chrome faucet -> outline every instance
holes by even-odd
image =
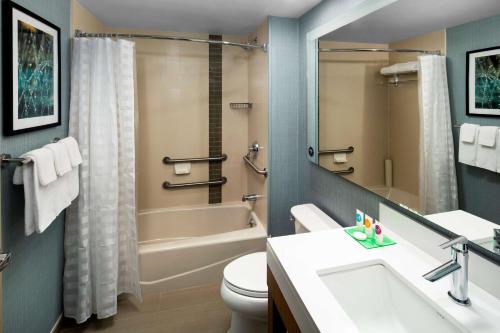
[[[422,276],[433,283],[438,280],[452,273],[451,280],[451,290],[448,291],[448,295],[456,302],[461,305],[470,305],[470,300],[468,296],[468,260],[469,256],[468,249],[468,242],[467,238],[461,236],[439,245],[442,249],[451,248],[452,259],[449,261]]]
[[[256,194],[246,194],[248,195],[244,195],[242,196],[242,200],[243,202],[250,201],[256,201],[260,196]]]

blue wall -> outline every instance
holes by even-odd
[[[12,177],[13,167],[2,170],[2,233],[4,250],[13,253],[12,262],[3,274],[3,318],[4,332],[9,333],[49,332],[62,310],[63,239],[64,227],[62,215],[43,234],[35,234],[28,237],[24,237],[24,200],[22,187],[12,185]],[[61,28],[61,49],[62,126],[11,137],[1,136],[0,141],[0,151],[17,156],[27,151],[51,142],[54,137],[64,137],[67,133],[69,98],[69,58],[70,0],[18,0],[17,3],[52,22]]]
[[[466,52],[472,50],[500,46],[500,16],[493,17],[447,29],[447,65],[449,82],[452,122],[460,124],[465,122],[486,125],[500,126],[500,118],[478,117],[466,117]],[[460,208],[494,222],[500,225],[500,206],[499,202],[500,192],[500,174],[462,164],[457,162],[457,171]],[[458,142],[459,131],[455,130],[454,135],[455,143]]]
[[[301,155],[298,150],[298,115],[299,75],[298,69],[299,65],[299,27],[297,19],[269,17],[269,134],[269,166],[271,177],[269,177],[269,195],[270,199],[268,203],[269,219],[269,233],[273,236],[293,233],[293,226],[289,221],[289,209],[298,202],[300,188],[298,184],[298,162]]]

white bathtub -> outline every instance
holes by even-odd
[[[142,293],[166,292],[201,285],[221,282],[223,269],[227,263],[236,258],[245,254],[265,250],[267,233],[259,219],[247,204],[238,203],[210,205],[142,211],[138,214],[138,224],[140,275]]]

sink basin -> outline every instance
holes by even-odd
[[[440,313],[439,308],[418,293],[404,280],[388,266],[382,263],[369,263],[354,268],[332,271],[325,270],[318,272],[320,278],[352,321],[361,332],[413,332],[417,333],[426,332],[452,333],[465,332],[450,317]]]

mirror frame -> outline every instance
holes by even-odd
[[[325,23],[306,33],[306,68],[307,90],[307,134],[308,160],[319,167],[318,152],[319,147],[318,100],[318,86],[317,82],[318,74],[318,52],[319,38],[326,34],[331,32],[400,0],[366,0],[356,5],[337,16],[333,17]],[[421,224],[439,234],[450,239],[460,236],[432,222],[421,215],[415,213],[402,207],[398,204],[387,199],[361,186],[346,179],[352,186],[357,186],[379,198],[381,202],[413,220],[417,223]],[[473,242],[469,242],[469,249],[476,254],[487,260],[500,266],[500,255],[490,251]],[[342,177],[332,173],[332,177]]]

